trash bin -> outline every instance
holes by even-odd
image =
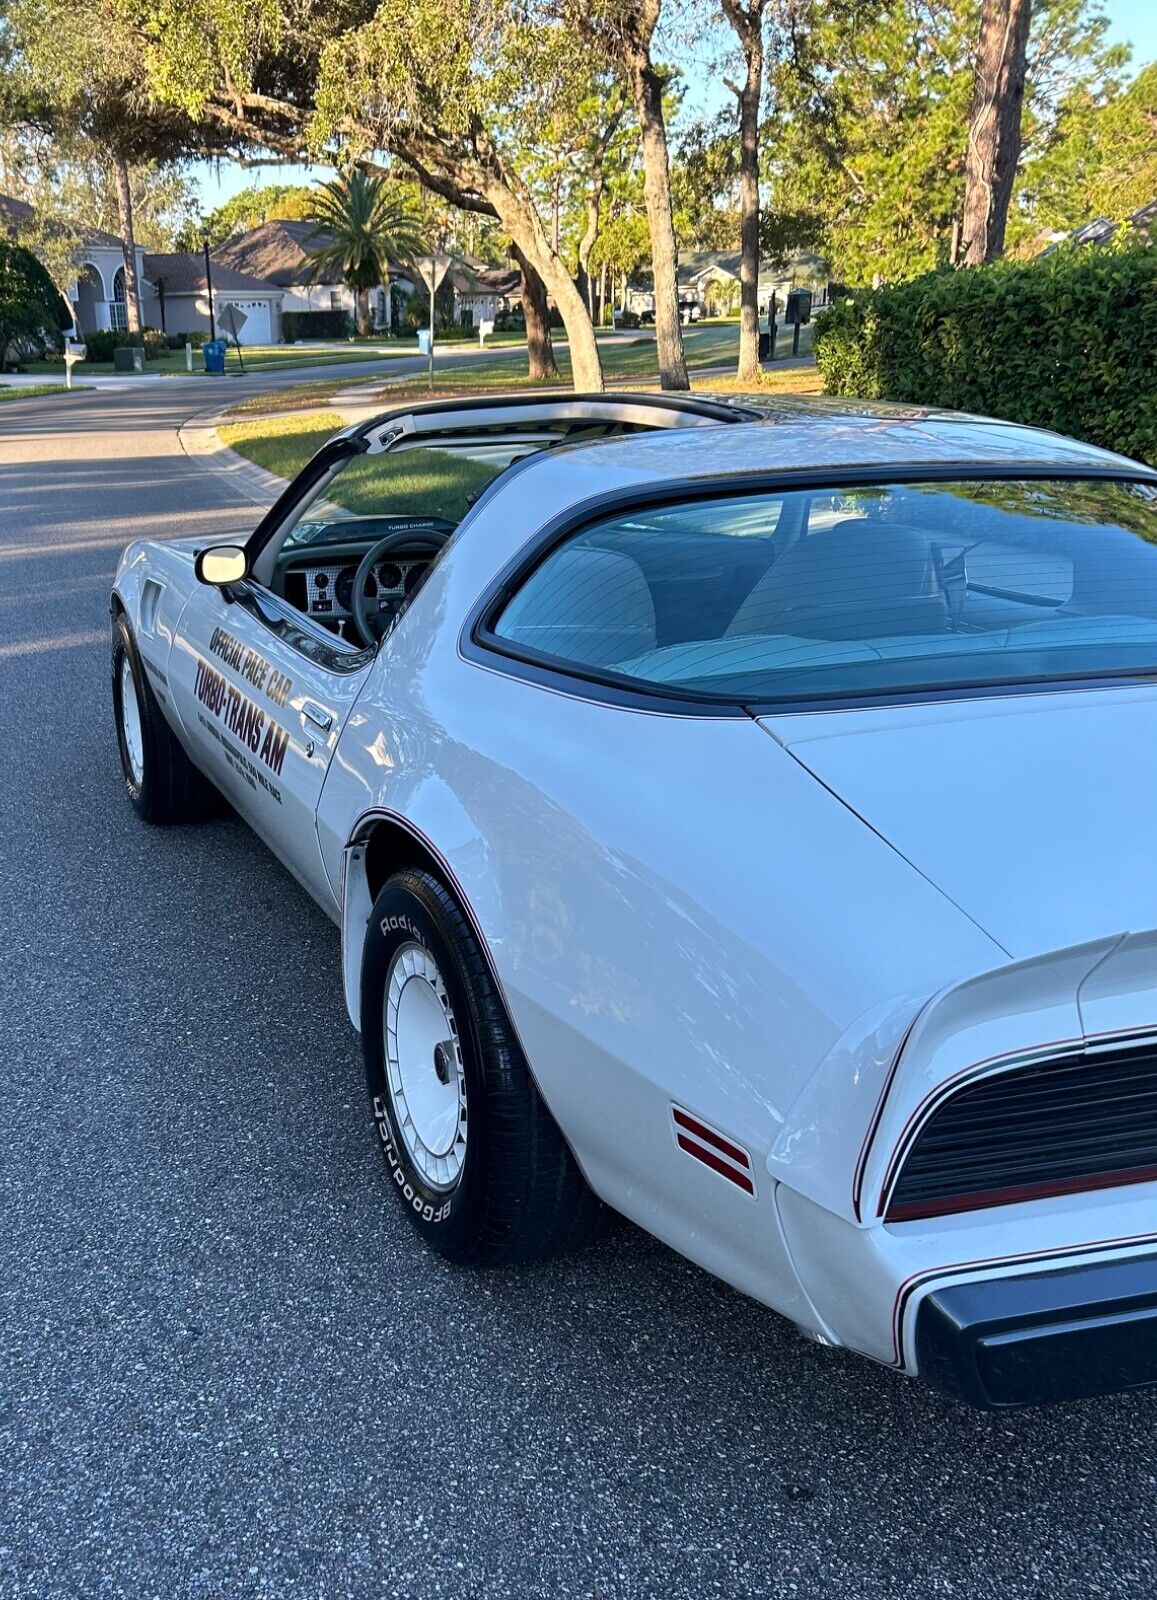
[[[758,358],[761,362],[769,359],[771,352],[771,334],[766,331],[761,331],[758,336]]]
[[[225,373],[226,342],[222,340],[209,340],[202,345],[202,350],[206,372],[219,375]]]

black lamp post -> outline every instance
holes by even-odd
[[[210,257],[210,239],[207,231],[203,236],[203,243],[209,315],[211,341],[216,339]]]

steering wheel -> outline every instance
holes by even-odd
[[[353,581],[352,603],[354,625],[363,643],[371,649],[379,642],[384,632],[382,613],[397,603],[393,600],[385,601],[380,595],[372,602],[367,591],[368,580],[375,565],[389,554],[436,555],[449,539],[451,530],[434,529],[419,531],[399,529],[387,534],[373,545],[362,558]]]

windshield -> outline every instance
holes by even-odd
[[[456,433],[452,426],[427,438],[410,436],[392,448],[356,454],[335,467],[296,508],[296,520],[283,537],[283,548],[314,547],[375,539],[390,531],[454,530],[490,482],[518,460],[562,444],[607,437],[633,429],[613,419],[590,421],[562,417],[529,422],[508,419],[487,427],[473,427]]]
[[[509,601],[493,633],[518,651],[616,680],[743,703],[1157,673],[1157,486],[1149,482],[988,480],[884,485],[709,499],[631,512],[590,526],[555,549]]]
[[[473,500],[509,462],[509,453],[466,452],[427,447],[392,453],[367,453],[351,457],[322,482],[299,510],[298,519],[285,538],[285,547],[316,546],[372,537],[393,529],[419,531],[433,527],[451,529],[462,519]]]

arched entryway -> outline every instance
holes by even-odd
[[[101,327],[100,312],[105,302],[105,287],[98,269],[90,263],[85,263],[77,273],[77,294],[74,306],[76,325],[82,337],[92,334]]]

